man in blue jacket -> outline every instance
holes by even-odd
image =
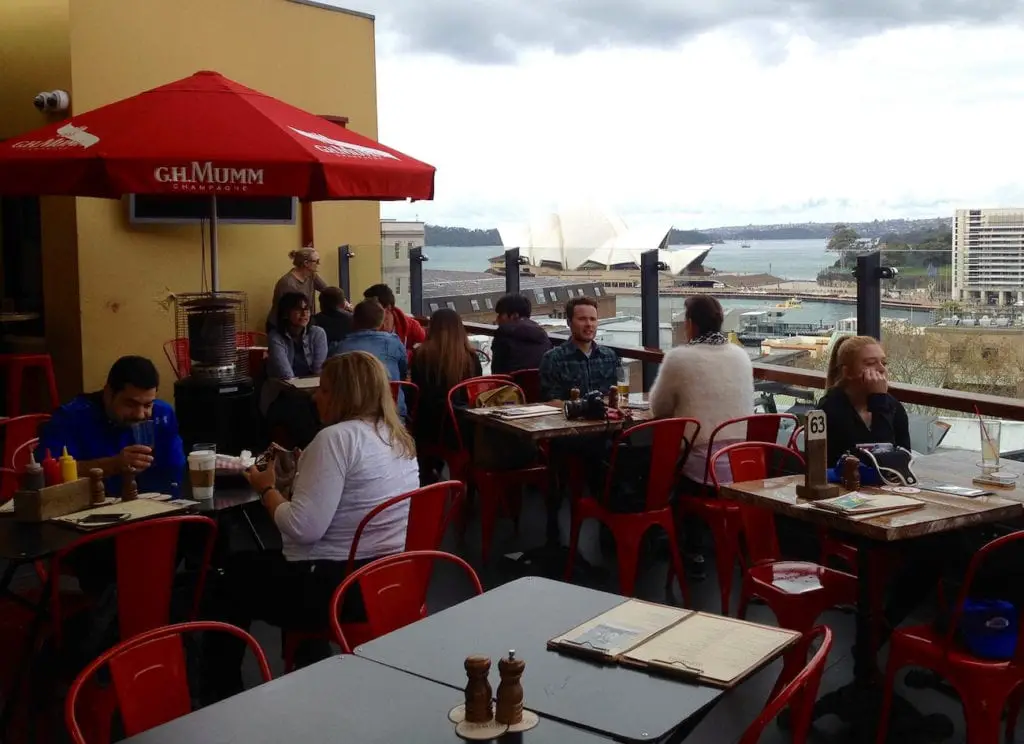
[[[168,403],[157,399],[159,375],[151,360],[138,356],[126,356],[117,360],[109,371],[105,386],[101,391],[83,394],[58,408],[40,431],[40,453],[48,449],[55,458],[66,448],[78,462],[78,473],[84,477],[92,467],[103,469],[108,496],[120,496],[121,474],[129,466],[137,471],[136,481],[140,493],[153,492],[178,496],[186,462],[174,412]],[[131,425],[152,420],[151,442],[139,443]]]

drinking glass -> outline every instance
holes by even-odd
[[[130,427],[134,444],[148,447],[152,450],[155,446],[155,429],[153,419],[148,419],[143,421],[133,423]]]
[[[982,457],[981,466],[983,473],[987,474],[998,471],[1000,460],[1001,421],[979,419]]]
[[[624,365],[620,365],[617,369],[617,384],[619,399],[624,402],[628,400],[630,389],[629,371],[628,367]]]

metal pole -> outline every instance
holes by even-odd
[[[870,336],[877,339],[881,338],[881,283],[882,273],[880,252],[875,252],[858,256],[855,273],[857,288],[857,331],[858,335]]]
[[[658,249],[646,251],[641,254],[641,342],[644,347],[656,349],[660,347],[658,294],[659,290],[659,270]],[[648,392],[653,385],[657,372],[657,367],[655,363],[645,361],[642,366],[643,370],[643,390]]]
[[[338,247],[338,258],[339,286],[343,291],[347,299],[352,300],[351,290],[350,271],[350,260],[355,255],[351,252],[349,244],[343,244]]]
[[[215,293],[219,290],[219,257],[218,232],[217,195],[211,196],[210,230],[210,247],[211,291]]]
[[[520,292],[520,249],[518,248],[510,248],[505,251],[505,290],[507,294],[515,294]]]
[[[412,314],[419,317],[423,317],[423,263],[429,259],[424,255],[422,247],[409,248],[409,271],[410,293],[410,309]]]

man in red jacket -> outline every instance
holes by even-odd
[[[405,314],[401,309],[397,307],[394,292],[387,284],[375,284],[364,291],[364,299],[375,299],[385,310],[385,319],[381,330],[395,333],[406,347],[410,357],[415,346],[425,341],[427,333],[417,320]]]

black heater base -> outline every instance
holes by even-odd
[[[254,450],[259,444],[259,419],[254,384],[251,378],[232,381],[209,380],[193,377],[188,377],[175,382],[175,406],[181,435],[187,454],[195,443],[216,442],[218,452],[237,456],[243,449]]]

